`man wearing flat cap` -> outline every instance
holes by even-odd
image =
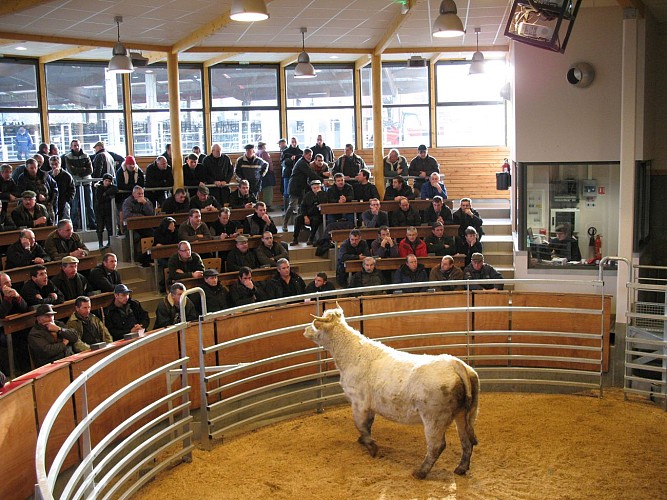
[[[239,157],[236,162],[235,169],[235,175],[240,179],[244,179],[248,180],[251,193],[257,198],[261,189],[262,183],[262,179],[266,174],[269,167],[268,163],[256,155],[253,144],[247,144],[245,147],[245,154]]]
[[[105,310],[105,325],[112,336],[113,340],[122,340],[125,334],[130,333],[135,333],[147,328],[150,322],[148,313],[143,308],[140,303],[130,297],[132,290],[123,284],[117,284],[114,289],[114,298],[112,302]]]
[[[210,192],[208,187],[204,185],[200,185],[197,189],[196,196],[191,200],[190,205],[191,209],[194,208],[198,209],[202,211],[215,211],[221,209],[221,204],[212,196],[210,196]]]
[[[89,291],[88,280],[78,272],[78,266],[79,260],[73,256],[65,256],[61,261],[61,271],[51,279],[53,283],[63,293],[65,300],[73,300],[80,296],[88,295]]]
[[[499,279],[503,279],[503,276],[491,266],[484,263],[484,254],[476,252],[471,255],[471,263],[464,268],[464,276],[466,280],[476,280]],[[504,286],[501,282],[494,284],[470,284],[469,289],[472,290],[502,290]]]
[[[248,267],[251,269],[259,268],[259,264],[255,252],[249,249],[248,237],[243,234],[236,237],[236,246],[228,253],[227,260],[227,272],[237,271],[242,267]]]
[[[229,303],[228,296],[229,292],[227,288],[219,282],[219,272],[215,269],[206,269],[203,274],[203,281],[205,282],[200,285],[206,296],[206,303],[207,313],[216,312],[227,308]],[[198,293],[190,296],[198,314],[202,314],[201,298]]]
[[[73,346],[78,340],[78,335],[73,329],[67,328],[65,324],[59,321],[55,321],[55,312],[50,304],[42,304],[37,307],[35,314],[35,323],[28,335],[28,342],[33,361],[36,367],[38,367],[48,364],[73,354]]]
[[[21,203],[11,213],[11,217],[17,228],[25,227],[29,228],[52,225],[52,220],[48,213],[47,208],[42,204],[36,202],[36,192],[29,190],[25,190],[21,196]]]

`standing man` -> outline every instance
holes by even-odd
[[[206,183],[206,175],[205,168],[202,164],[198,163],[198,155],[192,153],[187,156],[185,164],[182,165],[183,173],[183,180],[184,186],[188,187],[189,196],[193,198],[196,194],[196,189],[200,186],[204,186]]]
[[[234,171],[231,161],[228,155],[222,153],[220,144],[214,144],[211,149],[211,154],[205,157],[202,163],[205,171],[206,184],[215,184],[215,188],[211,188],[211,194],[222,205],[228,204],[230,200],[230,189],[228,185],[231,181],[233,177]]]
[[[342,173],[346,182],[356,182],[355,179],[360,170],[366,168],[364,160],[359,156],[354,153],[354,146],[349,143],[345,145],[345,151],[344,155],[338,158],[333,169],[334,174],[338,173]]]
[[[304,226],[310,226],[310,235],[308,241],[308,245],[314,245],[317,232],[323,221],[323,217],[320,212],[319,205],[327,202],[327,198],[326,194],[322,189],[322,182],[319,180],[313,180],[311,183],[311,189],[304,197],[300,209],[301,214],[296,217],[292,245],[298,245],[300,233]]]
[[[57,207],[57,220],[70,219],[71,208],[76,192],[74,180],[71,174],[62,168],[61,163],[61,158],[57,154],[49,157],[49,161],[51,169],[49,174],[56,183],[58,188]]]
[[[310,148],[314,157],[319,154],[323,156],[323,161],[327,163],[333,163],[335,159],[332,149],[324,143],[322,135],[318,133],[315,145]]]
[[[435,172],[439,173],[440,169],[437,161],[433,156],[428,155],[428,151],[426,146],[423,144],[418,147],[418,154],[411,160],[407,175],[416,177],[414,185],[416,189],[420,190],[425,181],[431,174]]]
[[[281,153],[280,164],[281,162],[282,187],[281,192],[284,199],[283,205],[283,210],[286,211],[288,206],[289,198],[288,184],[293,170],[294,165],[302,155],[303,151],[299,148],[297,139],[293,136],[290,141],[290,145],[288,148],[286,139],[282,138],[278,142]]]
[[[25,128],[26,127],[21,126],[18,130],[17,134],[14,141],[18,161],[19,160],[26,160],[30,155],[34,146],[33,141],[29,133]]]
[[[269,166],[267,162],[255,155],[254,144],[247,144],[245,147],[245,154],[238,158],[235,167],[235,173],[238,178],[248,180],[251,193],[257,198],[261,189],[262,183],[262,179],[267,173]]]
[[[262,181],[262,200],[266,203],[268,212],[272,210],[274,189],[276,183],[276,179],[270,154],[266,149],[266,143],[260,140],[257,144],[257,155],[262,159],[268,163],[269,167]]]
[[[92,156],[91,161],[93,165],[93,178],[101,178],[106,173],[115,176],[117,168],[116,167],[116,162],[123,163],[124,158],[106,151],[104,143],[100,141],[94,145],[95,154]]]
[[[310,162],[312,158],[312,151],[307,148],[303,151],[303,156],[295,163],[289,183],[288,187],[289,197],[289,204],[284,216],[283,226],[282,228],[283,232],[287,232],[289,222],[297,216],[299,206],[303,198],[306,189],[311,181],[323,179],[310,167]]]
[[[146,196],[150,199],[152,203],[157,203],[162,207],[167,197],[166,192],[172,190],[174,182],[172,167],[169,166],[167,159],[163,156],[158,156],[155,161],[147,166],[145,177],[145,188],[159,188],[160,190],[148,191]]]
[[[76,193],[71,212],[73,221],[77,228],[81,228],[80,210],[81,206],[80,199],[81,193],[83,190],[84,210],[89,229],[96,229],[96,224],[92,200],[92,190],[91,183],[93,168],[92,163],[88,155],[81,149],[80,142],[76,139],[71,141],[71,151],[65,155],[64,167],[72,176],[75,182],[83,182],[82,186],[77,188]]]
[[[18,178],[16,184],[19,192],[34,191],[37,195],[36,201],[45,206],[51,219],[55,220],[57,216],[58,187],[56,183],[49,174],[39,169],[36,159],[29,158],[26,162],[24,171]]]
[[[408,175],[408,167],[406,158],[400,154],[397,149],[391,149],[388,155],[384,157],[383,162],[384,170],[384,174],[387,184],[389,184],[392,178],[398,176],[404,176]]]

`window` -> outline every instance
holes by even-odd
[[[602,255],[616,255],[618,250],[617,203],[619,192],[619,165],[615,163],[594,163],[530,164],[520,163],[517,167],[519,207],[518,219],[521,248],[529,251],[529,268],[553,268],[562,269],[564,257],[568,262],[578,261],[578,264],[568,264],[566,268],[582,268],[581,259],[587,261],[595,257],[595,247],[590,245],[591,236],[602,235]],[[569,241],[570,235],[576,239]]]
[[[332,148],[344,148],[346,143],[355,144],[354,98],[354,70],[352,66],[342,65],[315,65],[317,78],[301,79],[294,78],[294,66],[285,70],[287,101],[287,115],[288,137],[296,137],[302,148],[314,145],[318,134],[322,134],[325,143]]]
[[[152,65],[144,68],[135,68],[135,72],[131,74],[131,93],[134,148],[135,155],[155,156],[163,152],[171,139],[169,107],[168,78],[166,66]],[[202,151],[207,151],[204,128],[201,71],[200,67],[188,65],[179,65],[180,114],[182,150],[189,153],[195,145],[201,146]]]
[[[383,143],[384,148],[397,147],[416,147],[421,144],[430,145],[430,122],[428,73],[429,67],[411,68],[402,63],[388,63],[382,65]],[[364,147],[369,148],[373,146],[372,82],[371,67],[366,67],[361,70],[362,104],[362,129],[364,136]]]
[[[500,89],[506,81],[506,65],[504,60],[485,60],[485,74],[469,75],[469,62],[461,61],[439,62],[436,66],[436,84],[437,104],[436,108],[437,142],[438,147],[457,146],[493,146],[506,145],[506,111],[504,102],[500,97]]]
[[[93,151],[94,144],[99,141],[103,141],[107,149],[123,156],[126,154],[125,133],[125,122],[123,112],[123,96],[121,76],[106,72],[106,63],[56,62],[46,64],[46,77],[49,130],[51,142],[56,144],[62,152],[68,152],[72,139],[79,139],[83,150],[89,153]]]
[[[0,124],[0,161],[4,162],[9,161],[23,160],[35,153],[42,140],[40,122],[37,86],[36,66],[33,62],[0,61]]]
[[[221,144],[223,152],[243,150],[244,145],[250,143],[255,144],[260,140],[275,144],[280,135],[280,121],[278,103],[278,66],[268,65],[218,65],[210,68],[211,104],[211,122],[213,143]]]

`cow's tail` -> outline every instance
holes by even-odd
[[[480,388],[480,384],[478,374],[470,367],[461,360],[457,360],[455,364],[455,369],[457,374],[463,383],[465,390],[465,400],[464,404],[466,431],[472,444],[477,446],[478,442],[474,430],[474,426],[478,412],[478,404]]]

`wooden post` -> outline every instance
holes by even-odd
[[[380,55],[373,54],[371,58],[372,72],[372,88],[373,110],[373,140],[374,150],[373,155],[375,183],[381,198],[384,196],[384,185],[385,183],[383,169],[383,157],[384,159],[383,146],[382,95],[382,63]]]
[[[171,141],[171,148],[173,169],[174,185],[174,189],[184,186],[183,172],[182,167],[182,155],[180,113],[180,92],[178,68],[178,54],[169,52],[167,56],[168,85],[169,97]]]

